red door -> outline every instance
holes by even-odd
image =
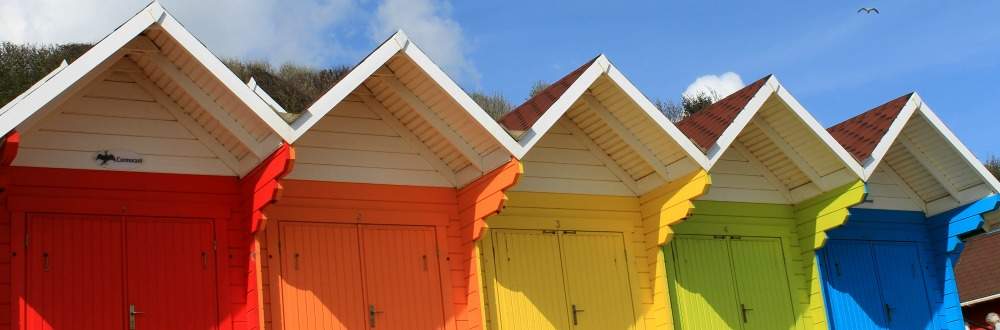
[[[200,220],[161,218],[129,218],[126,223],[127,266],[126,271],[127,310],[130,314],[129,329],[146,330],[186,329],[199,330],[217,329],[218,319],[215,256],[212,222]]]
[[[27,268],[26,291],[25,301],[27,306],[26,324],[28,329],[76,329],[87,330],[122,329],[125,324],[123,281],[123,255],[122,224],[119,216],[104,216],[61,214],[32,214],[27,217],[28,244],[26,258]]]
[[[362,226],[363,255],[365,286],[369,311],[369,327],[376,329],[444,329],[444,312],[435,232],[432,227],[416,226]]]

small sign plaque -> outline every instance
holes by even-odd
[[[111,169],[132,169],[140,167],[144,161],[141,155],[131,151],[121,150],[103,150],[96,153],[94,157],[94,161],[99,167]]]

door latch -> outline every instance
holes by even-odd
[[[376,326],[376,319],[378,314],[382,314],[383,312],[384,311],[379,311],[377,310],[375,305],[374,304],[370,304],[368,309],[369,315],[369,324],[370,328],[375,328]]]
[[[748,318],[747,313],[748,311],[752,311],[754,309],[746,308],[745,304],[740,304],[741,311],[741,315],[743,323],[748,323]]]
[[[884,308],[888,324],[892,322],[892,318],[893,308],[888,304],[884,304]]]
[[[573,325],[578,325],[578,313],[584,312],[584,310],[580,309],[577,308],[577,305],[573,304],[572,306],[571,304],[572,313],[572,317]]]
[[[144,312],[137,311],[135,305],[130,303],[129,308],[129,330],[135,330],[136,328],[136,316],[142,314],[144,314]]]

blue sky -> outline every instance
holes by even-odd
[[[224,57],[261,57],[276,63],[292,61],[319,66],[355,63],[397,28],[402,28],[466,89],[501,93],[517,103],[524,100],[533,81],[554,81],[600,52],[606,54],[649,98],[675,99],[699,77],[734,72],[748,83],[772,72],[826,127],[910,91],[916,91],[981,159],[1000,154],[994,128],[1000,108],[1000,26],[995,19],[1000,10],[998,1],[899,1],[895,0],[825,1],[657,1],[621,2],[580,0],[576,1],[315,0],[303,1],[258,0],[160,0],[167,8],[214,52]],[[0,3],[0,41],[37,42],[96,41],[146,4],[144,0],[37,0]],[[878,7],[880,15],[857,15],[859,7]]]

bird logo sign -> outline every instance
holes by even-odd
[[[93,159],[98,167],[112,169],[132,169],[137,168],[142,165],[144,160],[141,156],[134,152],[121,150],[102,150],[104,151],[97,152]]]

